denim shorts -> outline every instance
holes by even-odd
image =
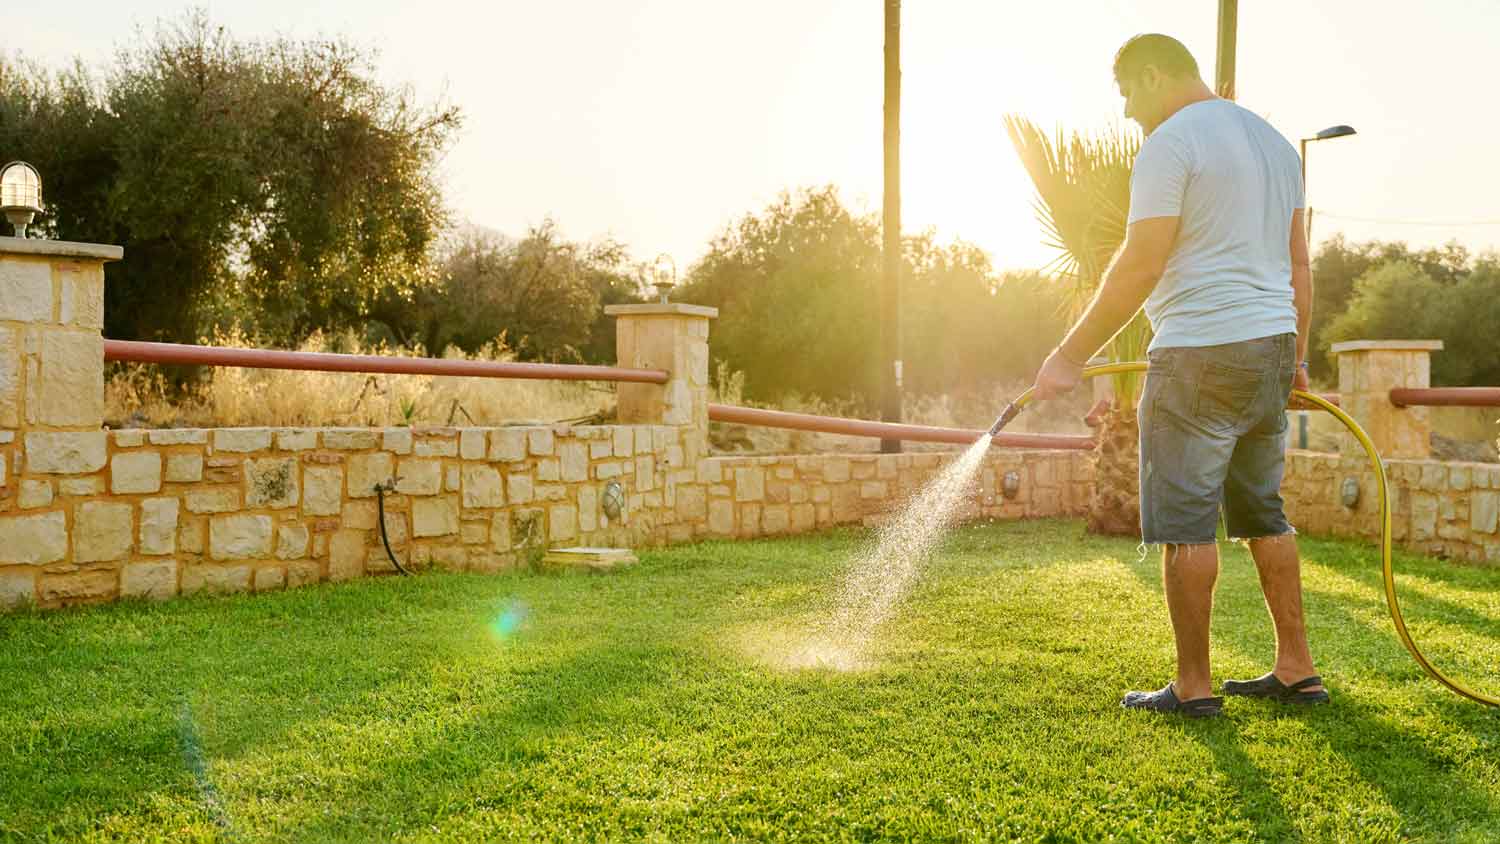
[[[1206,544],[1215,542],[1221,507],[1229,538],[1248,539],[1294,533],[1284,514],[1280,491],[1285,459],[1286,409],[1296,365],[1296,334],[1279,335],[1208,347],[1169,347],[1150,351],[1148,372],[1138,411],[1140,434],[1140,506],[1143,543]]]

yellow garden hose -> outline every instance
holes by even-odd
[[[1403,617],[1395,587],[1392,554],[1392,539],[1388,484],[1385,468],[1372,442],[1357,422],[1336,406],[1315,394],[1294,390],[1293,395],[1332,414],[1356,437],[1365,450],[1378,482],[1381,534],[1382,571],[1387,605],[1398,636],[1410,654],[1430,677],[1459,695],[1482,704],[1500,707],[1500,699],[1471,689],[1444,674],[1427,659],[1413,640]],[[1124,362],[1087,367],[1082,374],[1088,378],[1119,373],[1145,371],[1149,365],[1144,362]],[[1012,403],[1017,410],[1031,401],[1033,388],[1029,388]]]

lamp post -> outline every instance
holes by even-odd
[[[669,292],[676,286],[677,271],[675,261],[671,256],[665,253],[661,253],[654,260],[652,270],[652,285],[659,294],[661,304],[669,304]]]
[[[0,211],[13,226],[16,237],[25,237],[26,229],[36,214],[41,213],[41,183],[39,175],[35,168],[23,161],[13,161],[0,168]]]
[[[1350,126],[1341,124],[1330,127],[1320,131],[1311,137],[1300,139],[1301,176],[1304,195],[1304,203],[1306,206],[1307,162],[1307,146],[1308,142],[1337,138],[1356,134],[1356,130]],[[1311,239],[1312,209],[1308,205],[1305,212],[1305,235],[1311,250]]]

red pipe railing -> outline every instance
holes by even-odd
[[[1447,406],[1500,407],[1500,388],[1492,387],[1447,387],[1443,388],[1394,388],[1390,390],[1390,401],[1398,407],[1421,406]]]
[[[210,365],[294,370],[528,379],[587,380],[664,384],[670,378],[666,371],[603,366],[502,362],[284,351],[213,347],[105,339],[104,344],[105,360],[163,364]]]
[[[709,419],[713,421],[793,429],[826,433],[920,442],[935,442],[967,445],[984,435],[985,431],[876,422],[714,404],[710,404],[708,410]],[[1094,446],[1094,440],[1088,436],[1009,433],[1001,433],[991,440],[995,446],[1079,450],[1091,450]]]

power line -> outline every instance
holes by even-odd
[[[1455,221],[1418,220],[1366,217],[1338,214],[1314,209],[1314,213],[1317,218],[1324,218],[1350,222],[1402,225],[1445,227],[1487,226],[1500,225],[1500,219]]]

